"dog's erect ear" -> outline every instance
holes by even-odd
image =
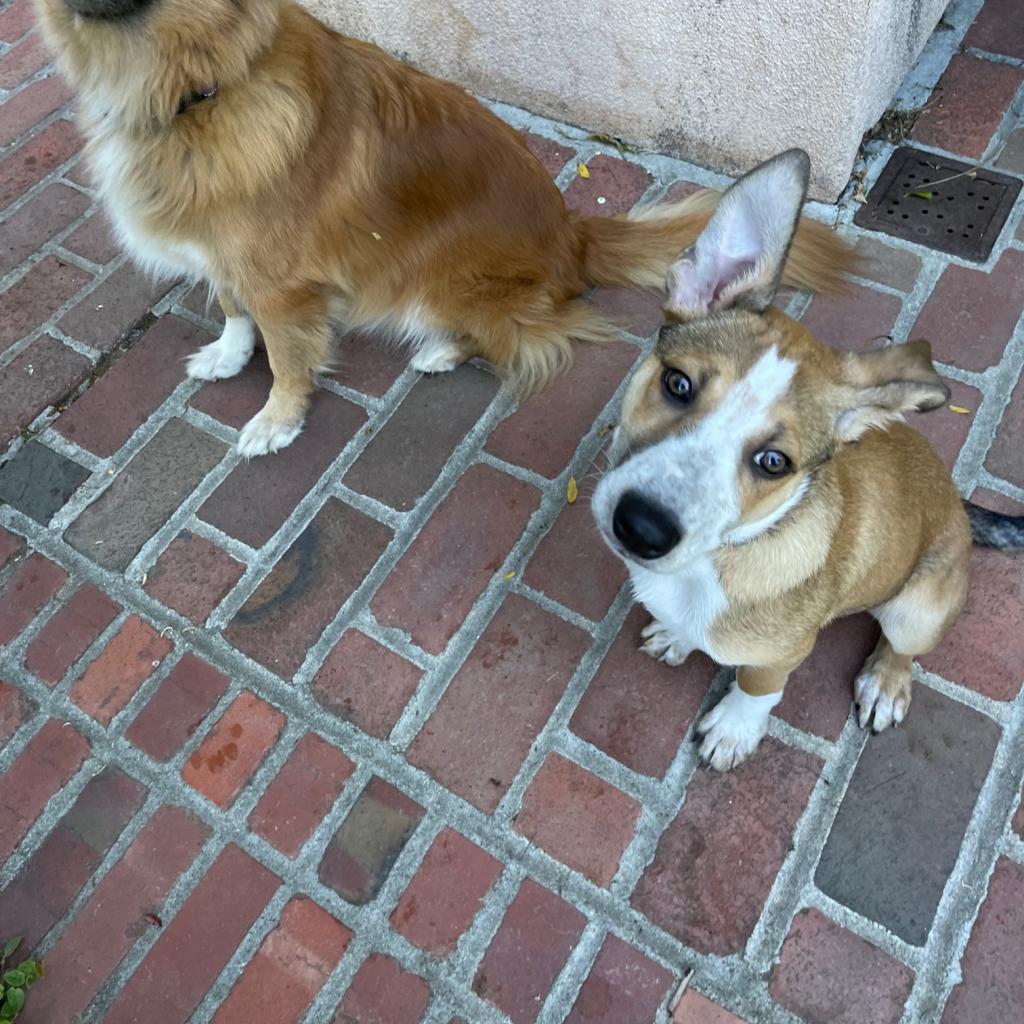
[[[756,167],[727,190],[713,216],[693,246],[669,268],[665,311],[679,320],[691,320],[734,305],[762,311],[773,301],[806,193],[810,167],[809,156],[801,149],[791,149]]]
[[[842,360],[843,381],[839,393],[836,433],[841,441],[854,441],[870,429],[883,428],[892,422],[902,419],[903,413],[911,411],[925,412],[938,408],[949,400],[950,390],[936,372],[932,363],[930,346],[927,341],[920,340],[862,354],[847,353]]]

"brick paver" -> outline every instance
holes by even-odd
[[[638,803],[615,788],[564,757],[553,753],[548,757],[524,795],[521,809],[516,819],[516,829],[544,850],[600,885],[609,886],[617,870],[623,853],[633,835],[641,809]]]
[[[776,1000],[804,1020],[828,1019],[839,1024],[858,1024],[865,1021],[893,1024],[899,1021],[913,982],[913,972],[866,941],[844,930],[818,911],[810,909],[799,912],[782,947],[779,962],[772,972],[769,989]]]
[[[344,754],[315,734],[307,734],[298,744],[274,780],[266,790],[249,818],[250,828],[288,856],[296,856],[313,831],[333,805],[345,782],[356,767]]]
[[[387,879],[397,857],[405,847],[423,816],[424,809],[394,786],[377,776],[370,780],[326,848],[319,870],[320,879],[349,903],[360,905],[373,899]]]
[[[285,723],[285,717],[274,707],[245,691],[237,697],[194,753],[190,756],[182,770],[183,779],[217,805],[225,807],[230,805],[275,743]]]
[[[692,726],[729,677],[702,654],[669,669],[636,649],[646,617],[592,524],[589,503],[618,412],[615,395],[663,320],[657,293],[599,288],[591,298],[624,332],[613,344],[577,348],[573,371],[520,406],[483,365],[421,378],[378,336],[338,331],[335,370],[315,393],[306,429],[284,453],[244,462],[231,450],[236,431],[264,404],[271,380],[264,351],[235,379],[205,384],[185,380],[182,360],[218,332],[222,318],[201,284],[148,279],[128,264],[90,187],[66,87],[40,45],[30,0],[0,0],[0,921],[48,966],[20,1019],[26,1024],[251,1021],[311,1024],[771,1024],[792,1020],[965,1024],[1015,1019],[1021,1000],[1024,875],[1024,557],[975,550],[968,606],[942,645],[920,659],[911,713],[899,730],[865,740],[851,714],[851,685],[878,632],[867,614],[833,623],[792,678],[755,758],[726,776],[698,768]],[[952,393],[947,408],[910,418],[951,468],[961,492],[1010,515],[1024,512],[1024,199],[982,265],[853,228],[853,199],[831,212],[863,259],[845,295],[812,298],[787,289],[775,299],[831,344],[851,350],[927,337]],[[911,138],[967,161],[1024,176],[1024,31],[1013,0],[986,0],[967,34],[941,26],[915,81],[938,80]],[[653,197],[677,200],[714,179],[697,166],[611,147],[578,129],[508,110],[508,116],[577,211],[606,216]],[[869,186],[893,144],[867,143]]]
[[[391,916],[392,923],[396,930],[416,945],[435,956],[444,956],[451,952],[485,902],[488,893],[500,875],[501,863],[452,829],[445,829],[434,841],[412,881],[402,896]]]
[[[536,1019],[542,1003],[584,927],[585,919],[582,914],[553,893],[527,878],[510,905],[495,936],[481,962],[473,983],[474,991],[507,1014],[514,1024],[529,1024]]]
[[[297,1024],[344,952],[352,933],[309,899],[296,897],[284,909],[279,923],[267,937],[214,1017],[214,1024],[245,1024],[258,1019],[271,1005],[276,1020],[284,1024]]]

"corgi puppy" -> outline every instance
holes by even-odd
[[[569,364],[571,339],[599,341],[615,336],[611,325],[581,298],[590,285],[662,286],[671,259],[693,242],[718,200],[710,193],[631,216],[596,218],[568,212],[560,193],[516,132],[460,88],[417,72],[374,46],[338,35],[290,0],[34,0],[43,33],[76,93],[88,164],[117,235],[135,261],[151,272],[207,280],[218,295],[227,323],[220,338],[191,357],[186,372],[202,381],[233,377],[250,361],[258,325],[266,345],[274,380],[266,406],[240,431],[237,448],[246,457],[277,451],[290,443],[301,429],[317,372],[330,362],[331,317],[340,317],[347,328],[385,329],[409,347],[416,370],[441,373],[474,356],[486,358],[525,395]],[[850,253],[826,226],[807,221],[796,232],[786,282],[819,290],[836,284]]]
[[[676,261],[669,272],[666,317],[654,350],[629,383],[611,453],[613,466],[594,491],[593,512],[606,542],[627,563],[636,597],[653,617],[642,633],[643,651],[675,666],[696,649],[738,672],[727,694],[698,724],[701,757],[715,769],[727,770],[750,756],[766,732],[771,709],[781,700],[788,675],[810,654],[820,629],[840,616],[867,610],[879,621],[883,635],[854,682],[860,724],[878,731],[902,721],[910,706],[912,659],[936,647],[966,601],[971,538],[1003,548],[1024,545],[1024,522],[963,504],[942,461],[922,436],[901,422],[904,412],[938,409],[950,392],[933,368],[928,342],[915,341],[861,354],[829,350],[803,326],[772,306],[808,184],[809,159],[793,149],[758,167],[731,187],[694,246]]]

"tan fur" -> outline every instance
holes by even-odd
[[[35,0],[45,36],[77,94],[93,166],[109,159],[111,138],[120,146],[117,196],[156,247],[201,253],[202,271],[232,308],[248,310],[263,332],[275,378],[266,413],[274,423],[300,424],[316,370],[329,362],[329,313],[340,301],[350,326],[409,324],[448,336],[459,357],[483,356],[528,393],[569,365],[572,339],[602,341],[612,336],[612,326],[580,298],[590,285],[663,285],[668,263],[693,242],[718,200],[708,193],[631,217],[593,218],[570,213],[549,177],[514,131],[459,88],[417,72],[374,47],[334,33],[288,0],[159,0],[126,22],[95,22],[70,14],[62,0]],[[826,227],[805,221],[798,230],[784,277],[786,283],[820,290],[834,287],[850,259],[848,250]],[[215,82],[216,97],[178,111],[182,99]]]
[[[870,610],[882,623],[884,636],[861,676],[874,672],[884,693],[909,705],[911,658],[932,651],[959,613],[966,598],[971,539],[967,518],[948,471],[924,437],[898,420],[901,409],[934,407],[947,393],[931,366],[928,344],[919,341],[860,356],[828,350],[803,326],[774,309],[762,313],[732,312],[695,324],[666,329],[653,356],[639,368],[627,392],[621,427],[633,451],[687,430],[701,415],[699,403],[684,412],[668,404],[658,388],[663,365],[683,370],[696,380],[710,371],[727,386],[771,346],[799,365],[789,393],[772,409],[772,445],[788,453],[796,472],[776,480],[746,479],[742,488],[742,522],[755,522],[780,506],[806,480],[806,495],[775,527],[745,543],[719,548],[712,557],[729,603],[710,628],[714,649],[724,662],[739,666],[739,688],[755,697],[781,691],[790,672],[810,653],[820,630],[837,617]],[[714,388],[705,386],[709,406],[716,401]],[[868,406],[868,401],[889,402],[885,408]]]

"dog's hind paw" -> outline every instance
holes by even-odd
[[[251,321],[246,317],[229,317],[220,338],[201,348],[189,357],[186,364],[186,372],[190,378],[210,381],[229,378],[238,374],[247,364],[252,356],[254,348],[254,333]]]
[[[301,418],[295,423],[282,423],[275,420],[264,409],[249,421],[241,430],[236,445],[237,453],[246,458],[272,453],[282,449],[294,441],[301,431],[303,423]]]
[[[906,693],[898,692],[894,695],[881,685],[875,673],[870,671],[864,671],[855,679],[855,699],[858,709],[858,721],[861,728],[865,728],[870,724],[873,732],[878,733],[892,726],[899,725],[905,717],[909,707],[909,685]]]
[[[671,666],[677,666],[683,663],[692,651],[689,647],[677,643],[671,630],[657,620],[653,620],[641,632],[642,641],[640,649],[655,659]]]
[[[443,334],[439,334],[426,339],[411,358],[410,365],[414,370],[429,374],[449,372],[455,369],[466,360],[467,355],[457,341]]]

